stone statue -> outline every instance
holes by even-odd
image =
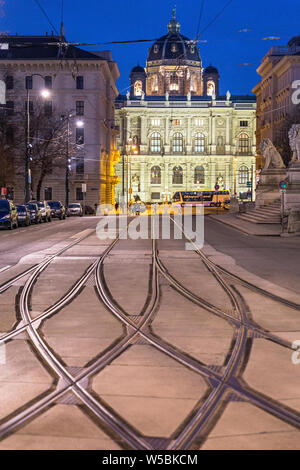
[[[144,100],[145,96],[145,92],[143,91],[142,90],[141,96],[141,100]]]
[[[289,131],[288,135],[289,137],[289,141],[290,147],[293,153],[292,159],[289,166],[300,165],[300,124],[294,124]]]
[[[215,90],[213,90],[212,95],[212,100],[215,101],[216,99],[216,94]]]
[[[226,100],[229,101],[230,101],[231,95],[230,91],[228,90],[226,94]]]
[[[187,94],[187,100],[190,101],[191,99],[191,94],[190,90]]]
[[[126,94],[127,100],[130,100],[130,93],[128,90]]]
[[[280,169],[285,168],[283,161],[281,156],[269,138],[264,138],[260,144],[260,149],[265,160],[265,163],[264,170],[271,168]]]
[[[167,102],[169,99],[169,95],[168,90],[165,94],[165,98]]]

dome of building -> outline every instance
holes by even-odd
[[[209,65],[209,66],[205,68],[204,73],[207,74],[219,74],[218,69],[215,67],[211,65]]]
[[[201,62],[200,54],[195,42],[180,33],[180,25],[175,16],[175,10],[174,8],[172,18],[168,25],[168,33],[157,40],[152,46],[149,51],[147,62],[155,61],[168,61],[175,60],[179,58],[182,60],[195,61]]]
[[[138,65],[134,67],[133,67],[131,71],[131,75],[133,73],[145,73],[145,72],[144,68],[139,65]]]

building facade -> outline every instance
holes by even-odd
[[[66,164],[66,168],[55,168],[45,176],[42,184],[41,199],[65,201],[66,195],[65,181],[67,164],[69,163],[69,201],[80,201],[93,208],[98,203],[113,203],[113,188],[117,180],[114,173],[114,164],[119,157],[116,148],[116,129],[114,121],[114,102],[117,95],[116,81],[119,76],[118,68],[108,51],[96,52],[92,53],[73,46],[61,45],[62,37],[50,36],[8,36],[1,36],[0,65],[0,77],[6,81],[6,106],[11,114],[23,113],[29,97],[29,107],[32,121],[41,90],[46,87],[50,93],[47,102],[48,109],[57,116],[69,117],[69,131],[67,136],[70,147],[75,145],[78,151]],[[16,156],[18,171],[15,176],[13,191],[15,202],[24,202],[24,168],[26,143],[24,135],[24,155]],[[35,197],[36,184],[34,174],[32,174],[32,197]],[[79,119],[81,127],[77,127]]]
[[[116,167],[116,173],[121,182],[116,186],[116,199],[139,197],[143,202],[157,202],[170,201],[177,190],[213,190],[216,184],[222,189],[229,190],[242,198],[252,189],[254,198],[255,178],[255,163],[256,143],[255,139],[256,119],[255,96],[232,96],[228,91],[226,96],[219,96],[219,71],[211,65],[203,69],[200,55],[195,43],[180,33],[180,26],[174,15],[168,25],[168,33],[156,41],[150,49],[145,69],[140,66],[134,67],[130,75],[131,84],[130,89],[126,96],[119,96],[116,101],[116,123],[121,130],[117,138],[117,146],[122,156]]]
[[[293,85],[295,81],[300,80],[300,36],[292,38],[286,47],[272,47],[264,57],[257,71],[261,78],[260,82],[253,88],[257,101],[257,141],[258,153],[260,141],[265,138],[269,138],[272,142],[276,142],[280,136],[282,125],[284,121],[288,116],[292,116],[295,111],[296,104],[292,97],[295,92]],[[258,159],[259,163],[262,160]]]

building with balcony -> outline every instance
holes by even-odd
[[[291,123],[286,130],[284,124],[287,119],[292,119],[297,106],[292,97],[299,85],[293,88],[293,83],[300,80],[300,36],[296,36],[289,41],[287,46],[280,46],[272,47],[264,57],[257,71],[261,78],[260,82],[253,88],[257,101],[257,146],[259,154],[259,145],[263,138],[269,138],[274,143],[279,143],[282,139],[287,140],[287,136],[281,136],[282,132],[286,133]],[[262,161],[258,158],[258,163]]]
[[[256,109],[255,96],[235,96],[227,92],[226,96],[219,95],[219,71],[211,65],[204,69],[198,48],[195,43],[180,33],[180,27],[174,12],[166,35],[156,41],[150,49],[145,69],[140,66],[134,67],[130,75],[131,85],[126,97],[121,95],[116,99],[116,122],[120,129],[120,133],[117,137],[117,147],[122,157],[116,166],[116,173],[120,180],[116,188],[116,199],[119,200],[128,193],[133,197],[138,195],[143,202],[160,202],[171,199],[176,191],[185,190],[212,190],[217,183],[221,189],[225,189],[244,197],[249,189],[249,185],[255,188],[255,165],[256,143],[255,139],[256,119]]]
[[[69,133],[65,132],[65,148],[68,140],[70,149],[76,147],[70,158],[70,162],[62,162],[61,167],[48,171],[42,182],[41,199],[65,201],[65,184],[67,163],[69,163],[69,202],[78,201],[94,208],[95,204],[113,202],[114,189],[117,179],[114,173],[114,165],[119,155],[116,149],[116,136],[118,132],[114,120],[114,102],[117,95],[116,81],[119,76],[119,70],[109,51],[90,52],[68,44],[63,36],[21,36],[2,35],[0,39],[0,77],[6,81],[6,110],[12,120],[14,116],[22,116],[22,135],[24,151],[15,156],[17,169],[12,188],[16,202],[24,202],[24,174],[26,147],[24,123],[26,118],[26,106],[29,100],[30,123],[33,127],[41,89],[46,87],[50,93],[46,103],[48,114],[64,119],[69,115]],[[34,172],[34,149],[32,159],[32,197],[36,197],[37,176]],[[32,138],[30,128],[30,141],[33,145],[38,138],[45,138],[44,133],[48,129],[41,129]],[[81,127],[77,128],[75,123],[81,120]]]

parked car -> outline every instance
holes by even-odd
[[[70,216],[80,216],[80,218],[83,214],[83,209],[80,203],[70,203],[68,206],[67,211],[67,215]]]
[[[37,203],[36,203],[31,202],[26,204],[26,208],[29,210],[31,222],[37,224],[42,222],[42,216],[41,212],[38,207]]]
[[[50,206],[51,212],[51,217],[57,217],[55,218],[65,219],[66,217],[66,210],[63,204],[59,201],[49,201],[48,204]]]
[[[37,204],[41,212],[42,216],[42,220],[45,222],[50,222],[52,221],[51,214],[51,209],[49,205],[46,201],[39,201],[41,202],[37,202]]]
[[[27,205],[17,205],[16,207],[17,209],[18,225],[22,225],[29,226],[31,223],[31,219],[29,209],[25,206]]]
[[[18,220],[17,211],[16,207],[12,201],[6,200],[0,200],[0,226],[5,227],[9,229],[17,228],[18,226]]]

